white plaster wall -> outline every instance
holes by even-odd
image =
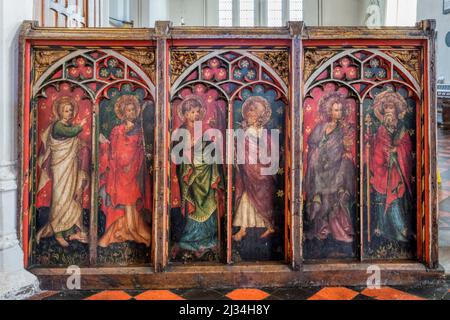
[[[364,25],[366,16],[366,10],[371,0],[303,0],[304,18],[305,24],[309,26],[359,26]],[[382,15],[382,25],[384,22],[384,0],[381,0],[380,3]]]
[[[37,278],[24,270],[22,248],[18,239],[17,214],[17,135],[18,121],[17,117],[18,103],[18,37],[21,24],[24,20],[31,20],[33,16],[33,0],[17,0],[13,1],[0,1],[0,299],[11,299],[24,297],[38,290]]]
[[[443,12],[443,0],[418,0],[418,21],[425,19],[436,19],[437,25],[438,36],[437,43],[437,73],[438,77],[444,77],[446,83],[450,83],[450,48],[446,45],[445,40],[446,35],[450,30],[450,14],[444,15]]]
[[[218,17],[218,0],[168,0],[169,6],[169,13],[168,18],[172,21],[174,26],[181,26],[181,17],[185,18],[184,19],[185,26],[213,26],[218,25],[219,18]]]

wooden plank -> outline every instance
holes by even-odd
[[[288,266],[277,264],[255,265],[213,266],[170,266],[163,273],[156,272],[151,268],[103,268],[83,269],[81,281],[82,290],[99,289],[168,289],[203,288],[276,287],[329,286],[343,286],[348,285],[363,286],[367,285],[368,269],[371,264],[352,263],[336,264],[330,264],[304,265],[303,271],[294,271]],[[407,285],[434,284],[443,283],[445,278],[442,270],[429,271],[421,263],[391,263],[389,264],[379,264],[382,274],[381,285]],[[31,272],[37,276],[43,290],[66,290],[67,275],[65,269],[32,269]]]

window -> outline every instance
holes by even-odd
[[[303,0],[289,0],[289,20],[292,21],[301,21],[303,18]]]
[[[274,0],[272,1],[268,1],[268,26],[274,27],[283,25],[283,1],[281,0]]]
[[[255,25],[254,21],[255,13],[255,7],[254,0],[240,0],[239,5],[240,16],[239,20],[240,22],[240,26],[253,26]]]
[[[219,26],[232,26],[233,22],[233,0],[221,0],[223,1],[219,1]]]
[[[386,21],[386,25],[391,26],[414,26],[416,22],[417,18],[417,0],[387,0]]]
[[[303,0],[219,0],[219,26],[250,26],[259,25],[264,26],[277,27],[285,25],[287,21],[301,21],[303,17]]]

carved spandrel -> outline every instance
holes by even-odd
[[[252,54],[258,57],[270,66],[283,80],[285,84],[289,84],[289,71],[290,67],[289,60],[289,52],[280,50],[278,51],[256,52],[252,52]]]
[[[315,70],[321,66],[338,52],[330,50],[309,49],[305,51],[304,58],[305,58],[304,67],[304,81],[308,80]]]
[[[171,84],[173,84],[180,75],[188,68],[198,60],[209,52],[195,51],[172,51],[170,55],[170,64]]]
[[[398,51],[386,51],[386,53],[395,59],[404,66],[407,71],[420,83],[421,79],[420,76],[421,72],[420,59],[420,52],[416,50],[400,50]]]
[[[69,54],[70,51],[41,50],[35,51],[34,70],[34,82],[36,83],[38,80],[47,70],[52,65],[57,61]]]
[[[128,50],[120,51],[120,54],[131,60],[132,60],[138,64],[150,78],[154,82],[156,82],[156,56],[154,51],[147,50],[143,49],[139,50]]]

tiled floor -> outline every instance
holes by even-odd
[[[134,290],[114,291],[67,291],[61,292],[47,291],[31,298],[31,300],[450,300],[449,283],[438,287],[422,287],[418,288],[410,287],[384,287],[380,289],[370,289],[362,287],[333,287],[289,288],[267,289],[269,288],[255,289],[215,290],[192,289],[188,290],[160,290],[138,291]]]
[[[319,287],[297,288],[274,288],[222,290],[204,290],[200,289],[182,290],[149,290],[87,291],[47,291],[31,298],[33,300],[153,300],[421,300],[425,299],[436,300],[450,300],[450,281],[440,286],[428,287],[385,287],[376,290],[363,287]],[[450,272],[450,131],[438,130],[438,164],[442,181],[439,193],[439,205],[440,215],[439,219],[440,233],[439,239],[440,243],[440,262]]]

